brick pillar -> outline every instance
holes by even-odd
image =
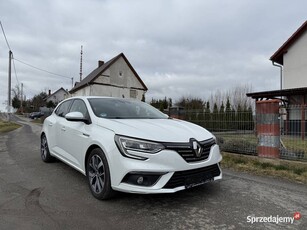
[[[257,101],[256,104],[257,131],[258,143],[257,150],[258,156],[262,157],[275,158],[279,158],[280,154],[280,131],[279,108],[279,104],[280,100],[274,99],[270,100],[262,101]]]

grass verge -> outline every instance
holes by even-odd
[[[223,159],[221,163],[221,168],[230,168],[238,171],[242,171],[254,173],[258,175],[268,175],[283,178],[290,180],[307,184],[307,162],[300,162],[275,159],[261,158],[253,156],[234,154],[223,152]]]
[[[12,131],[20,127],[22,126],[15,123],[6,121],[4,121],[0,119],[0,133],[2,133]]]
[[[43,124],[43,119],[41,118],[37,118],[39,119],[34,119],[30,122],[38,124]]]

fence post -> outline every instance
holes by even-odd
[[[301,105],[301,137],[303,141],[305,138],[305,105],[303,105],[305,104]]]
[[[280,133],[279,110],[279,104],[280,100],[276,99],[261,101],[257,101],[256,104],[257,131],[258,139],[258,143],[257,150],[258,156],[262,157],[275,158],[279,158],[280,154]]]

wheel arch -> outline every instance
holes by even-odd
[[[85,174],[87,174],[87,161],[90,154],[92,150],[98,148],[102,150],[100,151],[103,151],[101,147],[100,146],[96,144],[93,144],[87,149],[86,154],[84,160],[84,164]]]

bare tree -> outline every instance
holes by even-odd
[[[210,95],[210,99],[209,100],[211,109],[209,110],[213,111],[214,104],[216,104],[218,108],[220,108],[222,104],[226,104],[227,99],[227,95],[226,92],[223,92],[219,90],[218,89],[215,93]]]
[[[233,110],[237,111],[240,106],[240,109],[246,110],[250,108],[254,109],[254,104],[252,99],[246,96],[246,93],[252,92],[252,86],[250,85],[244,84],[246,85],[239,85],[227,91],[221,92],[223,91],[218,90],[213,94],[211,94],[210,99],[209,99],[211,107],[211,112],[213,109],[213,105],[216,104],[218,108],[220,108],[223,102],[224,106],[227,102],[228,99],[230,103]]]
[[[18,84],[16,85],[15,86],[12,90],[13,94],[13,97],[20,99],[21,99],[21,90],[19,85]]]
[[[232,108],[237,111],[239,106],[242,108],[240,109],[246,110],[249,108],[254,108],[254,104],[252,99],[251,98],[246,96],[247,93],[252,92],[252,86],[250,85],[244,84],[246,85],[241,85],[237,86],[232,89],[228,91],[228,96],[230,100],[231,105],[235,108]]]

